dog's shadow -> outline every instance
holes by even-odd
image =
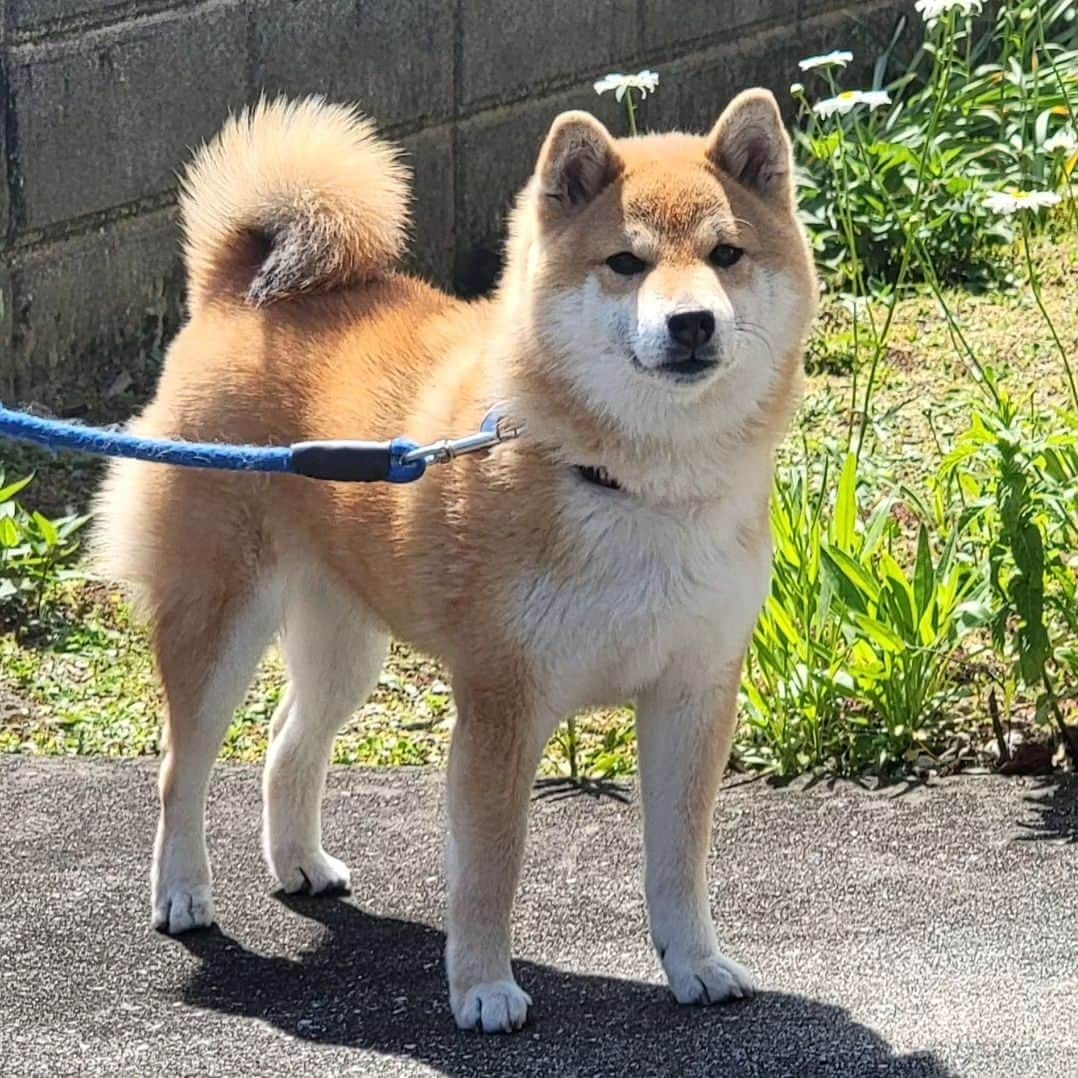
[[[536,1000],[527,1027],[512,1037],[488,1037],[457,1031],[448,1012],[442,961],[444,935],[424,924],[367,915],[345,899],[309,899],[279,896],[295,913],[321,922],[327,928],[317,947],[296,959],[255,954],[216,928],[179,938],[202,963],[183,989],[184,1001],[200,1008],[261,1020],[304,1040],[364,1049],[419,1061],[447,1075],[507,1074],[552,1076],[566,1074],[817,1075],[845,1073],[938,1076],[950,1074],[932,1054],[896,1055],[878,1033],[852,1020],[841,1008],[794,995],[765,992],[752,1001],[708,1008],[678,1007],[665,988],[641,982],[577,974],[528,962],[514,964],[519,982]]]

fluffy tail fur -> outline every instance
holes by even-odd
[[[409,223],[409,174],[397,147],[377,137],[372,123],[352,109],[313,97],[293,102],[282,99],[261,103],[230,119],[220,133],[196,155],[182,182],[181,199],[191,311],[215,297],[246,301],[259,306],[300,293],[370,280],[387,271],[402,252]]]

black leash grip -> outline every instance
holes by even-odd
[[[394,456],[389,442],[342,441],[298,442],[292,445],[292,471],[296,474],[315,479],[348,482],[384,482],[389,480]]]

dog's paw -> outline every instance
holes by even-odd
[[[480,983],[468,990],[461,1000],[454,1000],[452,1006],[458,1028],[486,1033],[509,1033],[521,1028],[525,1023],[531,999],[512,979]]]
[[[321,851],[317,851],[272,858],[271,868],[283,891],[290,894],[305,893],[312,895],[348,892],[350,888],[350,873],[348,867],[341,861]]]
[[[716,951],[704,958],[688,959],[667,953],[663,962],[671,989],[679,1003],[686,1004],[708,1005],[735,999],[749,999],[755,994],[756,986],[750,973],[737,963]]]
[[[215,919],[215,911],[211,887],[208,883],[198,885],[176,886],[163,891],[155,896],[152,913],[152,925],[155,929],[173,935],[212,925]]]

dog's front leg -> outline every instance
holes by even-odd
[[[738,660],[702,684],[703,671],[690,669],[690,663],[677,664],[637,700],[637,721],[645,831],[646,893],[652,937],[675,997],[682,1003],[709,1003],[752,995],[754,985],[748,972],[721,953],[710,912],[706,874],[714,801],[729,754],[736,718],[736,699],[741,664]]]
[[[515,982],[511,968],[510,917],[524,849],[530,793],[540,755],[557,719],[527,705],[527,691],[516,685],[501,685],[496,692],[458,683],[454,686],[458,709],[448,767],[448,811],[449,815],[447,961],[451,1006],[460,1028],[506,1033],[523,1026],[531,999]]]

